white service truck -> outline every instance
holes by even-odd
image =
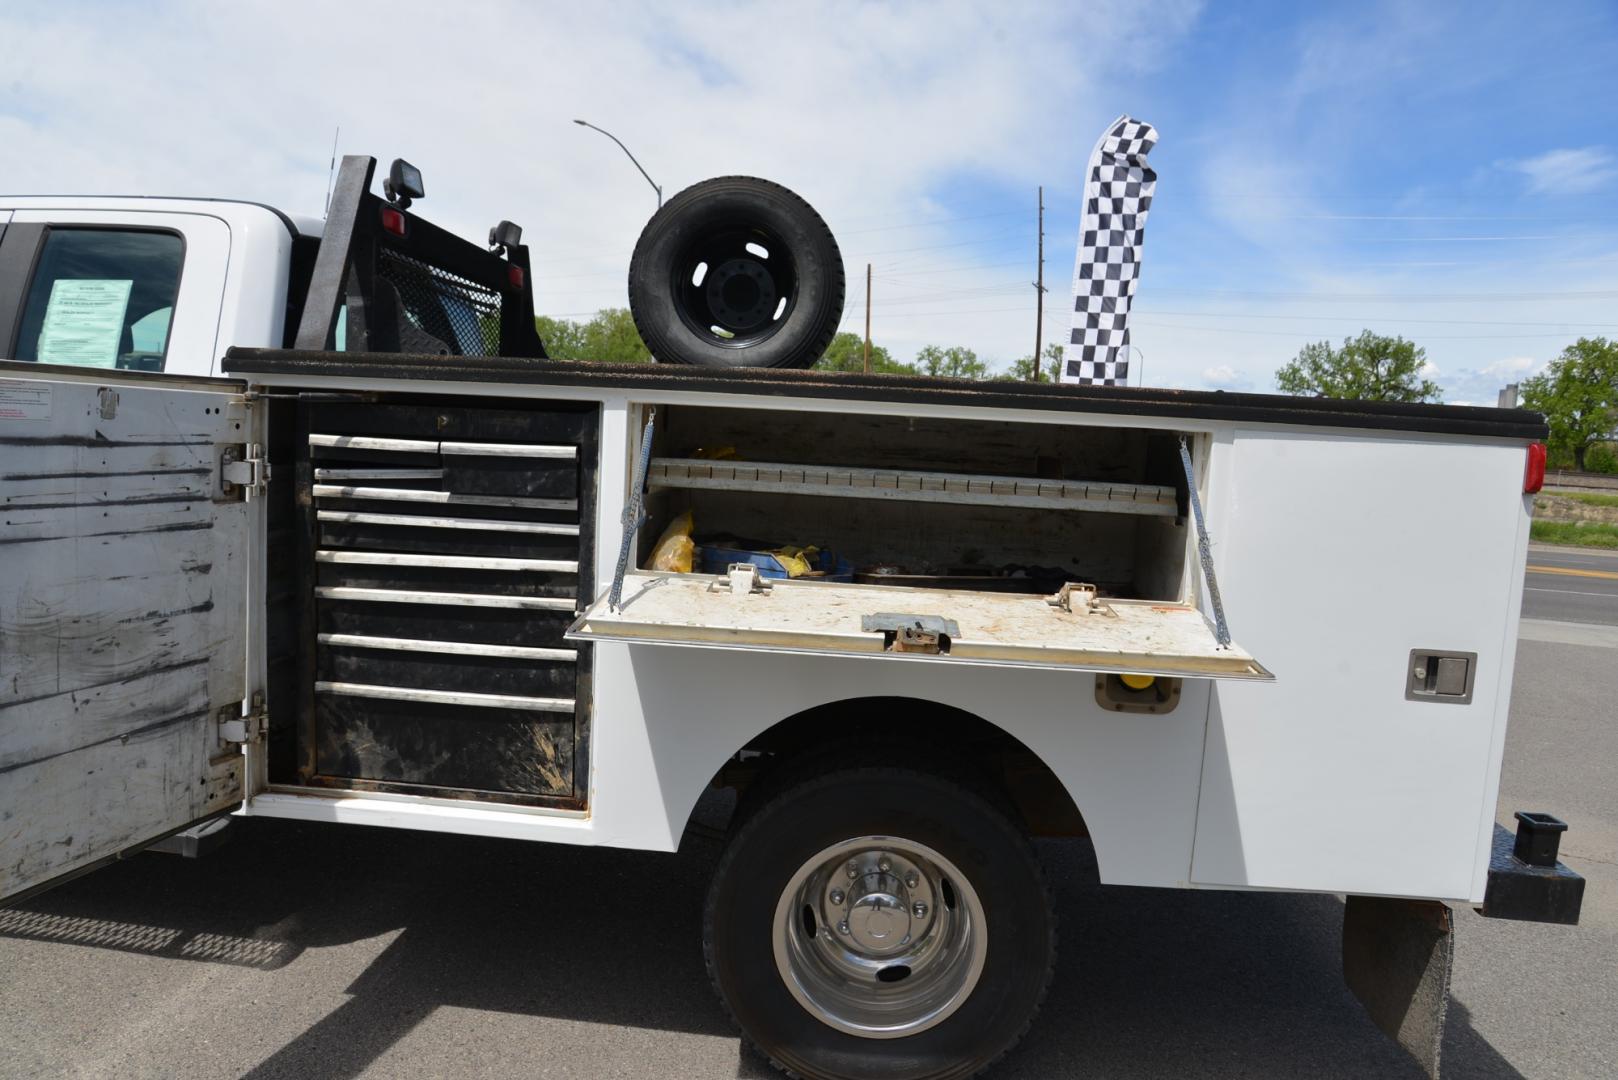
[[[1494,820],[1542,419],[1524,411],[1157,390],[832,374],[749,366],[747,350],[803,323],[813,346],[843,283],[824,225],[782,188],[730,179],[660,211],[637,253],[636,313],[661,360],[673,333],[706,334],[704,362],[618,365],[548,361],[535,334],[526,248],[503,221],[486,248],[455,239],[409,210],[421,181],[397,162],[384,198],[371,193],[372,159],[346,159],[324,224],[232,200],[0,197],[0,441],[0,896],[17,898],[224,813],[672,852],[710,784],[741,792],[706,907],[702,948],[719,994],[745,1034],[777,1064],[803,1077],[966,1077],[1008,1052],[1033,1019],[1052,971],[1057,931],[1031,837],[1089,836],[1104,884],[1345,894],[1345,975],[1376,1021],[1436,1075],[1455,906],[1503,917],[1576,922],[1583,880],[1555,860],[1556,819],[1525,814],[1516,840]],[[654,565],[690,531],[686,565]],[[818,551],[764,554],[787,541]]]

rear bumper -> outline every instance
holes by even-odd
[[[1548,815],[1518,813],[1519,827],[1517,835],[1496,823],[1484,901],[1479,913],[1487,917],[1574,925],[1578,923],[1585,883],[1584,878],[1556,860],[1559,837],[1567,825]]]

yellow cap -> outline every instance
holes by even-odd
[[[1122,674],[1118,677],[1122,683],[1131,690],[1139,691],[1147,689],[1155,683],[1155,677],[1150,675],[1134,674]]]

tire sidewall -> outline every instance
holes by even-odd
[[[993,1061],[1021,1035],[1039,1004],[1054,952],[1054,928],[1042,879],[1025,838],[985,801],[949,782],[890,770],[864,770],[793,789],[759,812],[736,837],[716,874],[706,911],[705,930],[714,976],[733,1015],[758,1045],[780,1064],[805,1077],[856,1078],[879,1075],[900,1080],[969,1076]],[[968,879],[983,907],[988,939],[984,968],[969,998],[942,1022],[915,1035],[891,1039],[868,1039],[842,1032],[813,1017],[789,992],[773,959],[774,916],[782,890],[804,862],[834,844],[865,835],[891,835],[929,846],[950,860]]]
[[[675,197],[648,223],[637,244],[631,264],[629,292],[632,315],[653,356],[662,361],[717,367],[786,367],[813,364],[825,346],[819,341],[835,331],[843,301],[841,256],[829,231],[809,205],[782,187],[755,182],[719,180],[697,185]],[[728,347],[704,339],[679,315],[676,280],[679,261],[691,242],[710,229],[739,221],[754,222],[780,237],[797,278],[797,294],[781,324],[769,338],[750,346]]]

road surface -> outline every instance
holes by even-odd
[[[1530,545],[1522,615],[1526,618],[1609,624],[1618,624],[1618,551]]]

